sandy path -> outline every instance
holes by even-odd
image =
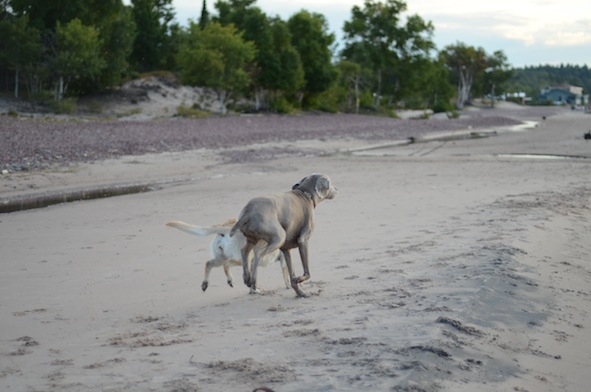
[[[590,159],[523,159],[498,154],[530,153],[590,156],[591,145],[581,140],[590,116],[570,112],[553,118],[534,130],[477,140],[449,141],[322,156],[293,157],[238,165],[220,165],[210,150],[111,161],[47,175],[61,181],[60,187],[77,186],[94,170],[112,182],[140,175],[142,179],[182,179],[178,184],[147,193],[53,206],[42,209],[0,215],[0,390],[112,390],[145,391],[250,390],[263,384],[279,391],[325,390],[582,391],[591,380],[588,370],[591,358],[587,343],[591,326],[591,210]],[[316,230],[311,242],[311,281],[304,287],[316,296],[296,300],[293,291],[284,289],[278,265],[263,270],[259,279],[265,295],[250,296],[235,268],[236,288],[227,287],[221,270],[213,270],[207,293],[199,289],[210,242],[163,226],[168,219],[179,219],[200,224],[219,223],[237,214],[249,197],[280,191],[310,172],[329,173],[339,189],[339,198],[318,205]]]

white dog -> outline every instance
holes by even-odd
[[[230,231],[236,222],[236,219],[232,219],[222,224],[206,227],[188,224],[180,221],[171,221],[166,223],[167,226],[173,227],[194,235],[204,236],[216,234],[210,245],[210,251],[212,259],[206,262],[205,269],[205,276],[201,287],[204,292],[208,286],[209,275],[212,268],[223,266],[227,279],[228,284],[233,288],[233,277],[229,267],[234,266],[242,266],[242,261],[241,250],[246,244],[246,238],[239,231],[232,236],[229,235]],[[266,266],[275,262],[280,261],[286,288],[290,288],[291,284],[287,268],[283,254],[278,250],[263,257],[259,265]],[[252,258],[251,254],[249,262]]]

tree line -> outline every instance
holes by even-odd
[[[562,64],[558,66],[546,65],[531,66],[520,68],[515,68],[512,76],[507,82],[507,90],[513,92],[524,92],[535,101],[539,98],[541,89],[546,87],[563,84],[567,84],[575,86],[583,87],[584,94],[589,94],[591,91],[591,69],[586,65],[581,66],[566,64]]]
[[[165,71],[173,72],[185,84],[213,89],[225,106],[243,96],[254,102],[254,109],[287,112],[298,108],[348,112],[371,111],[385,112],[400,107],[449,111],[454,106],[461,108],[475,96],[501,93],[512,71],[502,50],[489,54],[482,49],[459,42],[438,50],[433,42],[434,26],[418,15],[406,16],[407,6],[404,0],[365,1],[363,6],[352,6],[350,19],[344,23],[342,49],[336,50],[335,38],[322,14],[301,10],[285,20],[267,14],[252,0],[216,0],[211,11],[203,0],[201,15],[184,27],[176,23],[172,0],[131,0],[128,6],[120,0],[0,0],[0,90],[30,99],[45,96],[58,101],[67,96],[74,97],[116,88],[125,81],[146,73]]]

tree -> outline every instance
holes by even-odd
[[[491,56],[487,56],[487,67],[484,74],[482,90],[488,92],[491,97],[491,107],[494,107],[496,95],[502,92],[504,85],[511,77],[513,72],[508,63],[506,56],[502,50],[496,50]]]
[[[100,0],[54,0],[50,1],[44,0],[11,0],[11,5],[16,15],[28,15],[30,26],[44,33],[47,31],[54,31],[57,22],[65,24],[76,18],[78,18],[88,24],[87,18],[94,13],[94,6],[97,1],[100,5]]]
[[[342,60],[337,65],[342,82],[344,83],[347,89],[346,107],[347,111],[353,111],[357,114],[359,112],[360,100],[360,93],[362,70],[360,64],[346,60]]]
[[[177,55],[177,63],[180,70],[181,81],[190,85],[208,87],[215,90],[222,104],[222,112],[226,112],[226,106],[233,93],[244,89],[250,84],[251,79],[246,67],[254,59],[256,52],[253,42],[245,41],[233,25],[223,26],[215,21],[207,24],[205,28],[201,29],[198,24],[191,23],[189,37],[181,46]]]
[[[245,29],[245,19],[252,19],[252,13],[263,14],[259,7],[255,7],[256,0],[217,0],[215,3],[215,7],[218,11],[217,21],[223,25],[226,25],[232,23],[236,25],[240,30]]]
[[[200,18],[199,21],[199,25],[202,29],[206,26],[209,21],[209,13],[207,8],[207,4],[206,0],[203,0]]]
[[[584,94],[591,92],[591,69],[586,65],[582,66],[567,64],[558,66],[546,65],[529,66],[522,68],[516,68],[512,70],[512,77],[506,84],[506,90],[514,92],[526,92],[528,96],[536,100],[539,98],[540,90],[549,86],[560,84],[568,84],[583,87]]]
[[[171,4],[173,0],[131,0],[133,6],[132,11],[133,18],[137,29],[137,34],[133,46],[133,51],[131,55],[131,61],[135,68],[143,72],[159,69],[165,64],[173,51],[170,36],[170,31],[174,17],[174,11]]]
[[[56,53],[53,62],[54,72],[58,79],[56,90],[56,100],[61,100],[68,87],[69,83],[75,79],[79,79],[96,78],[105,66],[105,61],[100,55],[101,43],[98,32],[93,26],[84,26],[79,19],[74,19],[65,25],[58,22],[56,28],[56,32],[55,49]]]
[[[480,78],[487,67],[486,52],[481,48],[476,48],[459,42],[455,44],[446,46],[440,53],[440,59],[449,68],[452,78],[457,86],[457,98],[456,105],[458,109],[462,109],[465,104],[470,102],[471,98],[471,92],[474,81]]]
[[[27,15],[19,17],[11,17],[0,21],[0,36],[4,37],[0,42],[0,63],[10,70],[14,71],[14,94],[15,98],[19,98],[19,87],[20,73],[28,67],[38,58],[38,54],[40,50],[40,36],[38,30],[29,26]]]
[[[242,33],[245,40],[253,42],[258,50],[253,63],[250,68],[255,99],[255,109],[257,110],[269,104],[268,99],[275,100],[286,94],[290,94],[302,87],[304,79],[302,64],[298,53],[291,43],[291,35],[285,22],[278,17],[270,18],[259,8],[254,6],[254,0],[236,0],[224,1],[220,0],[215,3],[219,13],[217,20],[224,25],[233,24]]]
[[[450,82],[449,72],[443,63],[429,59],[414,61],[408,67],[405,73],[407,80],[414,87],[410,90],[405,92],[405,100],[409,102],[409,106],[419,109],[424,109],[429,108],[436,112],[448,112],[452,107],[451,102],[454,95],[454,87]]]
[[[134,42],[136,35],[136,27],[129,9],[125,7],[120,7],[116,9],[108,16],[106,15],[99,25],[102,44],[101,55],[104,59],[106,64],[100,75],[99,85],[94,89],[101,89],[119,85],[125,76],[129,71],[130,66],[128,60],[132,52]]]
[[[331,47],[335,39],[333,34],[328,32],[328,25],[326,20],[323,15],[302,10],[289,18],[287,25],[292,37],[292,44],[298,53],[304,70],[303,103],[310,105],[314,96],[328,89],[335,80],[337,75],[334,65],[332,63],[332,54]]]
[[[305,81],[304,76],[304,69],[298,52],[291,44],[291,35],[285,22],[278,18],[272,19],[269,27],[271,40],[270,45],[259,47],[257,58],[257,65],[260,69],[256,79],[258,86],[264,90],[271,92],[273,101],[279,99],[284,95],[292,94],[304,86]]]
[[[0,0],[0,20],[4,20],[7,17],[12,14],[11,0]]]
[[[9,0],[9,4],[16,17],[27,17],[28,23],[28,29],[33,29],[38,32],[39,42],[35,61],[29,62],[24,76],[28,86],[41,85],[51,82],[55,75],[51,75],[48,67],[51,63],[55,64],[56,46],[56,27],[58,23],[63,27],[76,18],[86,27],[93,27],[98,33],[101,46],[97,57],[107,65],[101,69],[100,75],[89,78],[75,78],[70,80],[70,91],[74,90],[79,93],[92,92],[118,84],[129,70],[128,61],[135,35],[135,26],[130,13],[130,7],[125,7],[121,0]],[[28,87],[33,91],[37,88]]]
[[[363,8],[356,6],[351,9],[352,16],[350,21],[346,21],[343,29],[345,33],[345,47],[342,53],[343,58],[360,64],[374,71],[374,106],[377,110],[380,104],[386,76],[390,92],[391,100],[403,90],[406,77],[403,71],[412,67],[412,63],[429,58],[430,52],[435,47],[432,41],[433,29],[431,22],[426,22],[416,14],[408,17],[405,24],[401,25],[401,14],[407,10],[407,4],[401,0],[394,0],[378,1],[366,0]]]

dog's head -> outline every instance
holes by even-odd
[[[315,205],[325,199],[334,199],[337,194],[337,188],[333,186],[329,177],[325,175],[316,173],[305,177],[300,181],[292,186],[292,190],[299,190],[310,195]]]

